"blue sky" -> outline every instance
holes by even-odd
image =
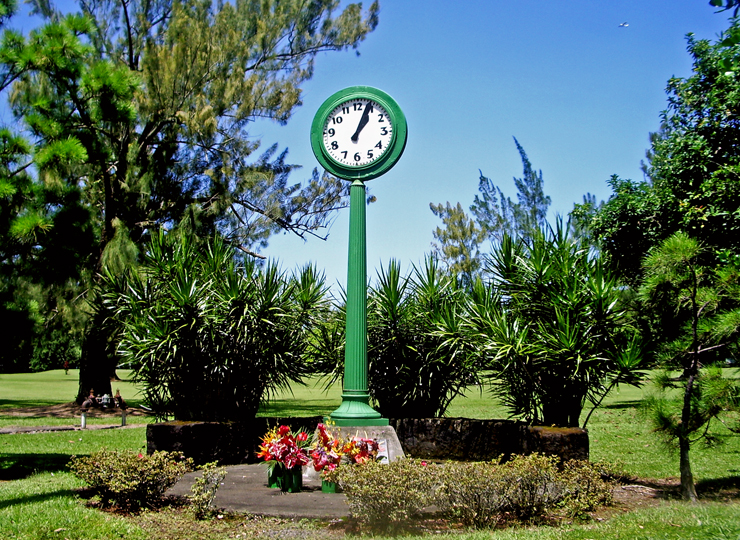
[[[376,269],[395,257],[406,271],[431,251],[432,231],[442,222],[430,212],[429,203],[461,203],[467,210],[477,192],[479,169],[515,200],[516,192],[512,178],[522,176],[522,165],[512,137],[520,141],[534,167],[543,173],[545,193],[551,196],[550,218],[567,212],[589,192],[604,200],[611,194],[606,180],[614,173],[624,178],[641,179],[640,163],[648,146],[648,133],[657,130],[666,101],[665,87],[670,76],[688,77],[692,70],[684,36],[691,31],[699,38],[713,39],[729,25],[727,13],[717,14],[706,0],[410,0],[381,0],[380,26],[355,51],[323,53],[317,57],[314,78],[303,86],[303,104],[284,127],[262,119],[253,124],[249,133],[267,147],[274,143],[289,149],[288,162],[303,166],[291,177],[294,182],[306,180],[318,164],[310,148],[310,126],[316,110],[329,95],[348,86],[367,85],[382,89],[395,98],[407,117],[409,133],[405,153],[391,171],[367,185],[378,201],[367,208],[368,277],[374,277]],[[263,253],[289,270],[311,261],[326,273],[328,282],[334,286],[346,284],[348,209],[337,213],[326,242],[312,237],[305,241],[291,234],[275,235]],[[22,16],[12,24],[28,30],[37,23]]]
[[[604,200],[611,194],[606,180],[614,173],[624,178],[641,179],[640,163],[648,146],[648,133],[658,129],[660,112],[666,107],[665,85],[671,76],[688,77],[692,70],[684,36],[691,31],[699,38],[713,39],[728,26],[728,14],[716,14],[706,0],[538,0],[507,1],[381,0],[380,26],[353,52],[320,54],[313,79],[304,86],[303,103],[285,127],[260,120],[250,131],[266,147],[275,142],[289,149],[289,162],[304,166],[292,179],[305,180],[318,164],[310,149],[310,124],[317,109],[330,94],[352,85],[371,85],[391,94],[406,114],[409,129],[407,148],[397,165],[384,176],[367,183],[378,201],[367,208],[368,277],[374,277],[376,268],[395,257],[406,267],[420,262],[431,249],[433,229],[442,222],[429,211],[429,203],[460,202],[467,209],[477,192],[479,169],[515,199],[514,177],[520,177],[523,169],[512,137],[520,141],[534,167],[543,173],[545,192],[553,198],[549,217],[566,213],[589,192]],[[325,271],[330,284],[346,284],[348,210],[338,214],[326,241],[277,234],[263,253],[290,269],[311,261]]]

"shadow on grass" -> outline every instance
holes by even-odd
[[[70,454],[4,454],[0,453],[0,481],[17,480],[26,478],[37,472],[55,472],[64,470],[70,459]]]
[[[0,399],[0,410],[5,409],[12,409],[34,407],[47,407],[56,405],[60,405],[58,401],[30,400],[6,400]]]
[[[642,402],[639,400],[630,400],[628,401],[624,401],[616,403],[607,404],[603,404],[598,408],[605,409],[619,410],[622,409],[635,409],[639,407]]]
[[[736,475],[721,478],[704,480],[697,482],[696,487],[700,497],[711,498],[731,498],[736,499],[740,498],[740,475]]]
[[[0,509],[15,505],[38,503],[50,499],[62,497],[75,497],[75,491],[67,489],[63,489],[44,493],[25,496],[0,501]]]
[[[283,400],[274,400],[259,409],[257,416],[264,417],[306,417],[328,415],[340,405],[332,401],[321,401],[323,400],[311,401]]]

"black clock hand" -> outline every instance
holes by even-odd
[[[362,115],[357,128],[354,134],[352,135],[351,140],[353,142],[357,142],[360,133],[365,126],[369,121],[369,115],[372,110],[372,106],[368,103],[365,108]]]

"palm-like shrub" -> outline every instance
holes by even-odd
[[[386,268],[379,270],[376,282],[369,287],[367,317],[368,347],[368,382],[369,392],[376,408],[383,416],[395,418],[425,418],[443,416],[452,399],[463,391],[466,386],[480,382],[478,356],[471,353],[470,344],[464,337],[464,311],[466,307],[466,294],[454,277],[440,269],[435,259],[429,258],[422,267],[402,277],[398,261],[391,261]],[[313,336],[311,357],[327,370],[333,370],[333,380],[340,378],[344,367],[344,321],[342,308],[338,307],[333,314]]]
[[[309,370],[304,356],[309,330],[326,306],[326,291],[323,278],[311,267],[304,268],[298,276],[288,276],[270,263],[263,270],[251,262],[237,268],[234,250],[218,238],[200,247],[189,239],[159,234],[152,239],[139,272],[105,276],[98,306],[120,330],[118,349],[124,363],[134,370],[137,381],[143,384],[146,402],[159,413],[171,412],[180,420],[242,420],[256,415],[260,401],[274,391],[300,381]]]
[[[639,340],[620,304],[620,288],[615,278],[608,273],[597,257],[590,254],[587,246],[569,234],[569,228],[559,222],[554,229],[538,232],[525,241],[506,236],[487,262],[495,294],[475,293],[469,322],[473,339],[479,343],[479,348],[491,361],[496,391],[514,415],[533,422],[562,426],[579,426],[582,409],[587,401],[598,404],[613,386],[620,383],[640,384],[638,368],[641,358]]]

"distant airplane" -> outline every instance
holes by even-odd
[[[629,26],[628,22],[624,22],[620,24],[619,23],[619,27],[627,27]]]

